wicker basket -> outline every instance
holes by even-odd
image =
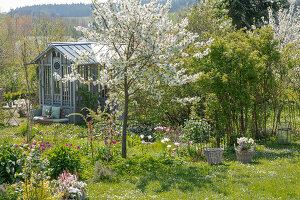
[[[254,148],[252,148],[248,150],[242,150],[235,148],[236,156],[237,156],[237,160],[242,163],[248,163],[252,162],[252,157],[253,159],[254,153],[255,153]]]
[[[209,164],[217,164],[221,163],[223,152],[224,149],[222,148],[208,148],[204,149],[204,152],[207,160]]]

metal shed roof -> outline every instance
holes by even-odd
[[[73,63],[82,64],[80,65],[96,64],[100,64],[95,56],[95,53],[101,51],[108,51],[106,45],[101,45],[97,43],[91,42],[54,42],[56,43],[51,43],[44,51],[29,63],[30,64],[37,64],[37,63],[40,58],[51,50],[54,49],[61,53],[64,56]]]

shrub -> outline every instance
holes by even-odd
[[[64,170],[67,170],[73,173],[76,171],[80,172],[81,170],[81,162],[78,147],[73,147],[73,145],[72,144],[68,144],[64,145],[58,146],[52,149],[48,153],[48,158],[50,163],[50,167],[54,169],[50,172],[50,176],[52,180],[58,178],[59,174],[62,174]]]
[[[4,96],[4,101],[7,102],[8,102],[19,99],[24,99],[26,95],[26,91],[21,91],[19,92],[6,93],[2,96]]]
[[[1,145],[0,146],[0,184],[5,183],[13,183],[19,181],[20,179],[15,177],[15,174],[21,172],[24,160],[23,161],[22,151],[18,145],[5,143]]]
[[[204,142],[209,140],[210,129],[211,131],[210,125],[203,119],[196,118],[192,118],[192,119],[187,120],[184,125],[184,132],[183,139],[187,141],[192,141],[196,143]]]
[[[0,200],[17,200],[18,196],[17,195],[13,190],[14,190],[11,186],[7,185],[2,184],[4,185],[0,185]]]

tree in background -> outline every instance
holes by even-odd
[[[29,66],[27,65],[31,60],[45,49],[51,42],[58,41],[64,41],[69,38],[65,38],[65,29],[62,21],[41,19],[36,20],[28,16],[21,16],[15,15],[12,19],[8,14],[1,24],[0,34],[6,36],[1,45],[0,57],[2,61],[1,64],[0,84],[5,93],[16,92],[20,92],[26,94],[26,98],[29,102],[27,105],[27,114],[30,111],[31,103],[36,106],[37,102],[38,79],[36,66]],[[28,135],[27,140],[29,141],[31,137],[30,132],[29,113],[28,116]]]
[[[276,84],[275,75],[272,69],[277,69],[280,56],[278,49],[278,42],[274,40],[272,31],[266,28],[257,30],[253,33],[247,33],[240,31],[233,32],[228,34],[224,37],[216,37],[211,46],[209,54],[202,59],[195,58],[193,66],[204,72],[203,78],[197,83],[201,89],[205,94],[201,97],[204,99],[205,113],[205,118],[209,120],[214,126],[218,132],[225,133],[229,136],[231,145],[233,146],[235,134],[246,134],[250,132],[257,138],[261,138],[266,122],[265,113],[265,103],[272,98],[271,94],[273,90],[276,90]]]
[[[284,8],[288,5],[288,1],[286,0],[276,0],[272,1],[266,0],[227,0],[228,4],[228,8],[229,10],[228,15],[232,18],[232,22],[234,26],[238,29],[245,28],[250,29],[253,24],[257,27],[261,27],[263,24],[263,16],[266,20],[268,17],[268,8],[271,7],[274,12],[277,12],[280,8]]]
[[[293,1],[288,9],[281,9],[277,12],[269,8],[268,11],[269,16],[264,25],[272,28],[275,38],[279,41],[279,45],[281,53],[281,57],[280,68],[276,69],[273,73],[277,74],[276,78],[279,84],[278,83],[280,89],[273,95],[277,97],[272,101],[274,114],[273,115],[277,120],[273,119],[273,132],[275,132],[277,125],[280,120],[282,111],[284,108],[284,104],[288,102],[288,101],[295,102],[299,101],[300,93],[300,50],[300,11],[298,6],[297,8],[295,1]]]
[[[189,20],[188,29],[193,32],[197,33],[201,36],[197,39],[207,40],[214,35],[223,35],[231,31],[232,27],[231,26],[231,19],[227,15],[228,11],[227,8],[227,4],[225,0],[197,0],[200,2],[196,5],[191,6],[187,11],[183,13],[184,18],[186,16]]]

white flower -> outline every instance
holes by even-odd
[[[141,137],[142,140],[144,137],[144,135],[139,136]]]
[[[249,140],[249,144],[250,143],[254,144],[254,141],[251,137]]]
[[[166,142],[169,142],[171,140],[168,138],[164,138],[165,143]]]
[[[148,135],[148,140],[152,139],[152,136],[150,135]]]
[[[171,148],[171,145],[167,145],[167,148]]]
[[[178,147],[179,145],[180,147],[180,143],[176,142],[173,144]]]
[[[164,143],[165,143],[165,139],[162,139],[161,142]]]

